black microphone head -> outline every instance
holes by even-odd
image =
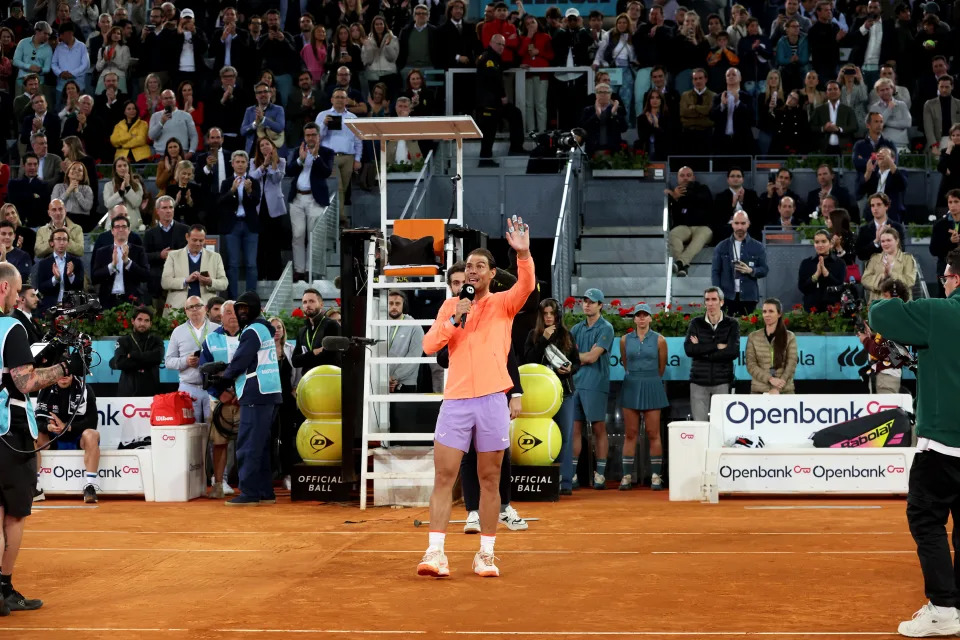
[[[325,336],[322,341],[322,347],[327,350],[338,352],[346,352],[351,346],[352,342],[350,338],[341,336]]]
[[[460,299],[474,300],[475,296],[475,286],[468,284],[464,284],[461,288],[459,296]]]

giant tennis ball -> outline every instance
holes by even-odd
[[[297,405],[306,418],[341,418],[341,369],[333,365],[321,365],[310,370],[302,377],[297,386]]]
[[[549,368],[540,364],[525,364],[519,367],[521,382],[523,388],[521,417],[540,418],[552,418],[560,408],[563,401],[563,390],[557,375]]]
[[[546,466],[554,462],[559,454],[562,442],[562,435],[560,429],[551,418],[533,418],[521,417],[511,421],[510,428],[511,460],[515,465]]]
[[[342,428],[340,419],[308,419],[302,423],[297,434],[296,443],[297,449],[305,464],[323,466],[336,466],[341,464],[342,456]]]

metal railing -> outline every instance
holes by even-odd
[[[339,193],[331,195],[329,204],[319,216],[307,218],[307,265],[308,279],[311,281],[317,277],[325,278],[327,274],[327,268],[333,255],[337,253],[339,222]]]
[[[672,272],[674,260],[670,253],[669,236],[669,196],[664,192],[662,223],[662,229],[664,244],[666,248],[665,255],[665,266],[666,270],[665,279],[666,284],[665,289],[664,303],[668,305],[672,303]]]
[[[286,265],[279,279],[276,283],[273,289],[264,308],[264,315],[268,317],[276,315],[290,305],[293,298],[293,264],[291,260]]]
[[[594,89],[595,71],[588,65],[583,67],[540,67],[528,69],[516,68],[504,71],[505,83],[509,81],[509,75],[513,75],[514,91],[514,104],[525,117],[526,89],[525,77],[528,72],[540,74],[545,73],[555,74],[560,73],[587,73],[587,94],[592,93]],[[446,71],[445,80],[445,115],[454,115],[454,74],[476,74],[476,69],[470,68],[468,69],[450,69]],[[529,128],[529,124],[525,123],[525,127]]]
[[[426,194],[429,187],[430,179],[433,175],[433,156],[434,152],[432,149],[427,155],[422,168],[418,176],[401,214],[399,219],[410,219],[414,218],[427,217],[426,212],[423,210]]]
[[[551,278],[554,298],[562,301],[571,295],[574,264],[575,243],[579,235],[580,189],[578,168],[580,163],[580,154],[573,154],[566,164],[565,177],[560,210],[558,217],[551,260]]]

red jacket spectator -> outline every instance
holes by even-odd
[[[519,40],[516,27],[505,20],[495,19],[488,22],[484,23],[481,32],[481,44],[484,49],[488,48],[491,40],[494,35],[499,34],[505,38],[505,47],[501,57],[502,63],[506,66],[515,66],[518,58],[518,54]]]
[[[10,179],[10,165],[0,162],[0,205],[4,204],[6,201],[8,191],[8,187]]]
[[[553,53],[550,34],[542,32],[536,32],[532,38],[525,35],[519,38],[519,43],[518,50],[520,58],[520,64],[533,68],[538,67],[546,67],[550,66],[554,56]],[[531,43],[538,52],[537,56],[531,56],[529,50]]]

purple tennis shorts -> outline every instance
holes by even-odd
[[[478,452],[502,451],[509,447],[509,428],[510,418],[506,394],[499,392],[476,398],[443,400],[440,409],[435,434],[435,442],[467,452],[472,440]]]

